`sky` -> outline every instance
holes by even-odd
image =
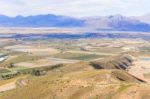
[[[103,16],[110,15],[121,14],[127,16],[138,16],[143,15],[147,13],[150,13],[150,0],[0,0],[0,14],[11,16],[23,15],[24,16],[34,15],[45,14],[50,14],[63,15],[75,17],[79,17],[96,16]]]

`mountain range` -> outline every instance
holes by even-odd
[[[105,16],[93,17],[79,18],[75,18],[67,16],[64,16],[49,14],[45,15],[41,15],[29,16],[26,17],[22,16],[11,17],[3,15],[0,15],[0,27],[68,27],[76,27],[85,28],[89,28],[97,30],[109,30],[126,31],[138,31],[149,32],[150,30],[150,14],[145,15],[141,16],[128,17],[124,16],[118,14],[118,15]]]

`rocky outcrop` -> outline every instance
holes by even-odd
[[[125,55],[121,55],[113,57],[111,57],[107,59],[96,61],[91,62],[90,64],[96,69],[120,69],[125,70],[130,66],[131,66],[134,60],[134,57],[130,55],[126,54]]]

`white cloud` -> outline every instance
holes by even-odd
[[[45,14],[57,14],[62,15],[77,16],[81,17],[82,16],[95,16],[113,14],[118,14],[118,13],[126,15],[138,15],[146,13],[149,13],[150,5],[149,7],[150,1],[150,0],[73,0],[75,1],[71,0],[0,0],[0,14],[4,14],[8,15],[13,16],[21,14],[22,15],[26,15]]]

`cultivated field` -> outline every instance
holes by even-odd
[[[149,82],[150,84],[150,66],[149,68],[150,60],[150,42],[146,40],[136,39],[113,39],[107,38],[85,39],[56,39],[51,38],[43,39],[31,39],[27,38],[23,39],[17,38],[1,38],[0,50],[1,56],[6,59],[0,62],[0,99],[19,99],[74,99],[75,96],[78,99],[136,99],[149,99],[150,87]],[[36,30],[32,30],[35,32]],[[26,94],[30,93],[30,95]]]

